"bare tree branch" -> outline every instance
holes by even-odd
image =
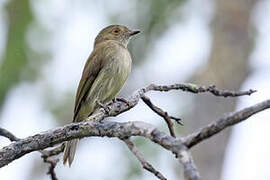
[[[146,123],[140,122],[129,122],[123,123],[104,121],[100,122],[90,121],[83,121],[85,122],[74,123],[66,125],[67,126],[57,128],[28,137],[12,143],[4,148],[0,149],[0,168],[8,164],[14,160],[19,158],[24,155],[31,152],[41,150],[46,148],[51,147],[62,142],[70,140],[76,138],[81,138],[91,136],[102,136],[124,138],[132,136],[142,136],[153,139],[162,144],[160,140],[156,140],[154,136],[150,135],[154,131],[158,131],[157,135],[161,133],[164,137],[168,137],[171,141],[175,139],[156,129],[151,125]]]
[[[134,136],[142,136],[147,138],[169,150],[175,154],[179,157],[184,157],[180,149],[183,147],[185,147],[180,140],[167,135],[163,132],[160,131],[149,124],[141,122],[129,122],[123,123],[103,121],[104,122],[89,121],[83,122],[70,124],[63,127],[58,128],[20,140],[9,145],[5,147],[0,150],[0,167],[2,167],[26,154],[30,152],[47,148],[64,141],[69,140],[76,138],[80,138],[90,136],[102,136],[124,138]],[[270,100],[268,100],[232,114],[223,120],[222,119],[223,124],[227,124],[231,125],[237,123],[246,119],[252,115],[256,113],[264,110],[270,107]],[[183,142],[188,148],[192,147],[194,141],[189,141],[190,138],[184,139]],[[201,141],[207,138],[205,138],[199,140]],[[193,136],[196,137],[202,137],[200,136]]]
[[[145,160],[136,147],[130,139],[126,138],[127,139],[122,139],[128,147],[130,150],[140,162],[143,168],[152,173],[159,179],[163,180],[167,180],[168,179],[164,177],[159,171],[155,170],[155,168],[149,163]]]
[[[56,174],[54,170],[59,160],[60,159],[50,159],[51,156],[57,155],[64,151],[64,144],[63,144],[50,150],[42,150],[38,151],[42,154],[41,157],[42,157],[44,162],[50,164],[47,174],[49,174],[50,175],[52,180],[57,180]],[[2,136],[6,137],[11,141],[19,141],[20,139],[18,138],[13,134],[7,130],[2,128],[0,128],[0,136]]]
[[[179,160],[180,162],[183,166],[184,171],[184,175],[185,179],[190,180],[201,180],[199,172],[196,167],[194,162],[193,161],[192,157],[188,151],[187,147],[181,143],[179,146],[179,156],[180,154]]]
[[[141,136],[149,139],[175,154],[181,164],[183,165],[185,178],[189,180],[200,180],[200,175],[188,151],[192,146],[224,129],[226,127],[239,122],[264,109],[269,108],[270,100],[269,100],[248,108],[217,121],[211,124],[202,130],[187,137],[180,139],[176,139],[172,126],[171,118],[177,120],[177,118],[170,116],[160,108],[154,105],[144,94],[149,91],[159,91],[180,90],[197,93],[209,92],[216,96],[231,97],[246,95],[249,95],[257,91],[252,90],[239,92],[227,91],[222,91],[215,88],[215,86],[199,86],[192,84],[175,84],[167,86],[161,86],[152,84],[135,92],[131,97],[124,101],[114,101],[106,105],[106,110],[102,108],[97,111],[83,122],[69,124],[63,127],[57,128],[22,139],[17,138],[9,132],[4,129],[0,128],[0,135],[4,136],[15,142],[1,149],[0,150],[0,167],[4,166],[28,153],[35,151],[41,151],[44,162],[51,164],[50,165],[48,174],[49,173],[52,179],[57,179],[55,174],[54,169],[58,161],[58,159],[53,160],[49,159],[51,156],[59,154],[63,151],[63,145],[49,151],[43,150],[44,149],[72,139],[92,136],[107,137],[116,137],[122,139],[126,139],[130,137],[133,136]],[[111,116],[116,116],[136,106],[140,98],[155,112],[164,118],[168,124],[172,137],[163,132],[155,128],[151,125],[143,122],[128,122],[124,123],[101,121],[105,118]],[[158,177],[165,178],[162,174],[157,171],[148,163],[141,156],[132,142],[128,140],[125,140],[126,143],[130,149],[143,165],[143,167],[153,173]]]
[[[194,84],[188,83],[184,84],[179,84],[167,85],[163,86],[153,85],[153,88],[150,90],[160,91],[179,90],[181,90],[193,93],[200,93],[209,92],[216,96],[229,97],[234,97],[246,95],[250,95],[256,92],[256,90],[253,90],[251,89],[247,91],[243,91],[237,92],[225,90],[219,90],[214,86],[216,85],[206,86],[199,86]]]
[[[234,113],[231,113],[218,120],[211,123],[205,127],[191,134],[184,138],[183,139],[184,144],[189,148],[214,135],[218,133],[228,127],[236,124],[245,120],[251,116],[257,113],[266,109],[270,108],[270,100],[267,100],[262,102],[241,110]]]
[[[184,84],[163,85],[158,85],[152,84],[144,88],[142,88],[138,90],[130,97],[125,101],[128,103],[126,103],[122,101],[117,101],[113,103],[109,104],[112,105],[109,107],[110,111],[106,116],[104,111],[95,118],[99,120],[106,118],[104,117],[113,116],[117,116],[117,115],[126,111],[137,105],[137,104],[139,100],[146,92],[153,91],[163,91],[180,90],[189,92],[194,93],[202,93],[209,92],[216,96],[231,97],[241,96],[246,95],[250,95],[255,92],[257,91],[255,90],[243,91],[238,92],[223,90],[219,90],[214,86],[199,86],[194,84],[186,83],[182,83]],[[115,107],[110,107],[113,106]]]
[[[150,98],[149,98],[144,95],[142,95],[141,98],[145,103],[147,105],[157,114],[163,118],[167,124],[168,127],[170,132],[171,136],[176,137],[171,119],[175,119],[177,122],[178,123],[182,125],[181,120],[182,119],[171,117],[173,116],[169,116],[167,112],[164,111],[160,108],[156,106],[151,102]]]
[[[28,137],[15,142],[1,149],[0,150],[0,168],[19,158],[22,156],[31,152],[41,150],[71,139],[87,137],[91,136],[108,137],[117,137],[122,139],[133,136],[143,136],[160,145],[173,153],[178,157],[182,157],[183,155],[182,147],[185,147],[180,139],[176,139],[159,130],[155,128],[151,125],[147,123],[141,122],[130,122],[122,123],[107,121],[98,122],[92,121],[83,121],[85,122],[75,123],[69,124],[63,127],[61,127]],[[184,165],[184,169],[186,167],[190,167],[190,165]],[[179,162],[186,162],[182,160]],[[190,164],[192,162],[186,161]]]

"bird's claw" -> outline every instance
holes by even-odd
[[[99,101],[97,101],[97,103],[100,107],[104,109],[107,114],[109,114],[110,110],[108,106],[104,104]]]
[[[130,105],[128,100],[124,99],[126,98],[118,97],[116,97],[112,100],[114,104],[117,100],[118,101],[122,102],[129,106]]]

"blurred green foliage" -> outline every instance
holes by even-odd
[[[0,108],[2,107],[10,90],[24,80],[34,82],[37,78],[42,67],[42,64],[36,63],[52,52],[46,52],[40,56],[39,52],[35,52],[30,48],[27,36],[29,32],[29,25],[39,25],[35,20],[35,15],[32,11],[31,0],[12,0],[7,3],[6,9],[7,13],[8,28],[7,39],[4,55],[0,65]],[[129,16],[124,16],[120,13],[108,14],[107,18],[113,23],[120,24],[125,24],[139,29],[143,31],[139,37],[135,39],[131,43],[130,49],[133,55],[136,56],[135,66],[141,65],[146,61],[147,57],[154,50],[152,50],[158,40],[175,24],[180,21],[181,15],[181,6],[186,0],[173,0],[169,1],[161,0],[138,0],[131,3],[133,4],[132,9],[134,15],[131,20]],[[69,92],[63,93],[61,97],[56,98],[54,91],[54,88],[44,87],[43,102],[44,110],[49,111],[54,116],[57,121],[62,123],[72,119],[73,99],[75,92]],[[159,147],[155,146],[144,139],[140,138],[135,138],[135,143],[138,148],[150,162],[155,162],[156,157],[159,155]],[[141,167],[140,163],[135,159],[131,153],[127,150],[129,161],[129,165],[123,175],[126,179],[139,178],[144,170]],[[36,37],[36,41],[42,41],[48,32],[42,30],[45,30],[37,26],[39,40]],[[37,175],[31,175],[32,178],[39,176]],[[163,128],[166,128],[165,122],[164,124]],[[50,59],[46,57],[47,62]],[[33,60],[35,64],[33,68]]]
[[[33,19],[33,15],[31,11],[30,5],[28,0],[13,0],[8,3],[6,7],[8,17],[8,34],[6,46],[4,56],[1,64],[0,65],[0,107],[2,106],[5,100],[7,94],[10,89],[17,84],[24,78],[27,78],[21,76],[23,72],[26,72],[29,67],[29,62],[27,56],[28,45],[26,41],[26,34],[28,29],[28,25],[30,24]]]

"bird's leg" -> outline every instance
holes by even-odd
[[[108,106],[107,105],[102,103],[101,103],[98,99],[97,104],[104,109],[107,114],[109,114],[110,110]]]

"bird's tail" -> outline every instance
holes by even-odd
[[[73,140],[66,142],[65,147],[63,158],[63,164],[64,164],[68,161],[69,166],[71,166],[72,162],[73,162],[77,146],[77,145],[79,141],[79,139],[73,139]]]

